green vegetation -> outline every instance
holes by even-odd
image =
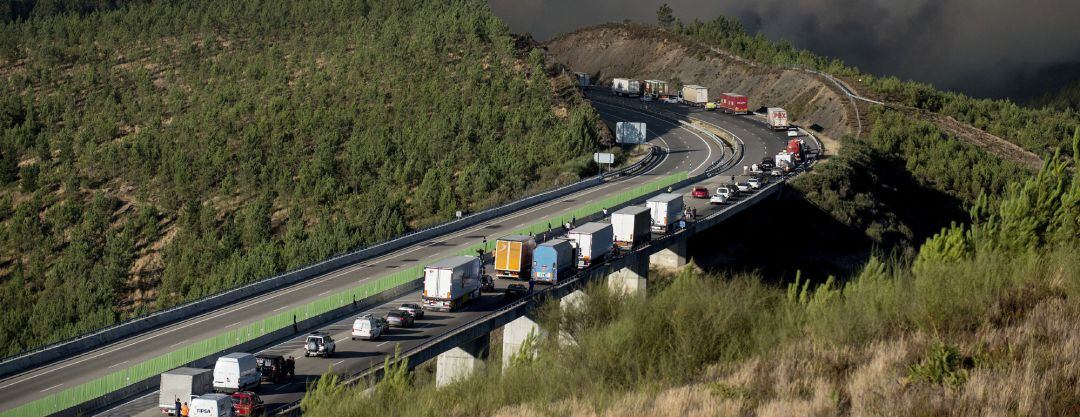
[[[1070,109],[1075,112],[1080,112],[1080,80],[1069,83],[1057,92],[1049,93],[1037,98],[1031,100],[1027,105],[1034,108],[1048,108],[1059,111],[1066,111]]]
[[[411,1],[314,0],[282,3],[257,0],[223,2],[47,2],[10,2],[0,29],[0,286],[0,301],[8,310],[0,320],[0,345],[10,354],[288,270],[449,218],[457,210],[473,211],[557,184],[573,181],[588,170],[588,154],[598,146],[598,116],[570,90],[570,80],[550,79],[541,52],[517,43],[480,0],[427,2]]]
[[[1080,403],[1075,387],[1076,368],[1062,365],[1076,358],[1075,345],[1080,329],[1068,324],[1080,315],[1080,185],[1072,164],[1055,158],[1035,178],[1010,184],[995,209],[982,198],[973,210],[972,226],[950,226],[922,245],[914,260],[869,261],[860,273],[843,283],[832,280],[817,286],[798,279],[785,287],[765,285],[755,276],[702,276],[687,269],[667,282],[652,286],[646,299],[613,295],[601,284],[588,290],[589,301],[565,310],[550,302],[541,315],[550,337],[539,339],[539,354],[502,372],[494,365],[472,378],[438,389],[419,381],[396,378],[376,385],[376,392],[392,390],[396,395],[366,396],[358,389],[346,391],[328,375],[304,401],[306,416],[532,415],[538,414],[685,415],[688,403],[702,410],[727,410],[734,415],[867,415],[887,408],[903,415],[992,414],[1013,410],[1025,415],[1067,415]],[[1038,385],[1034,390],[991,389],[1021,384],[1017,377]],[[1080,132],[1073,141],[1074,158],[1080,157]],[[812,406],[816,413],[799,412],[801,405]]]

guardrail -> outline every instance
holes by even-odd
[[[225,353],[263,345],[311,327],[379,300],[392,298],[418,288],[421,266],[418,265],[337,294],[328,296],[303,306],[287,311],[238,329],[197,342],[182,349],[168,353],[125,369],[1,413],[1,417],[18,416],[75,415],[94,410],[157,387],[157,374],[179,366],[198,363]],[[473,224],[516,210],[524,206],[554,199],[601,182],[600,176],[525,199],[483,213],[488,217]],[[619,171],[624,172],[643,169],[654,163],[659,151],[651,148],[649,155]],[[685,178],[684,173],[663,178],[652,183],[658,188]],[[645,185],[610,198],[631,198],[649,185]],[[478,244],[461,250],[458,254],[473,254],[482,246]],[[531,200],[543,195],[544,200]],[[448,233],[466,226],[442,233]]]

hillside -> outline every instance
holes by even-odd
[[[446,219],[458,210],[473,211],[551,186],[576,180],[601,140],[599,119],[566,79],[551,76],[541,53],[511,35],[481,0],[373,2],[358,0],[314,0],[282,3],[259,0],[115,3],[98,11],[81,1],[47,10],[45,3],[19,2],[7,14],[30,18],[0,24],[0,218],[0,301],[7,310],[0,321],[0,343],[9,354],[288,270]]]

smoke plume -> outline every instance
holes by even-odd
[[[667,0],[684,24],[696,19],[707,21],[721,15],[738,18],[751,34],[760,32],[772,40],[784,39],[799,47],[840,59],[867,72],[932,83],[940,88],[959,91],[978,97],[1005,97],[1022,100],[1059,87],[1067,81],[1080,77],[1080,1],[1071,0],[755,0]],[[663,1],[629,0],[489,0],[493,10],[516,32],[530,32],[537,40],[545,40],[557,34],[595,24],[628,20],[654,24],[656,10]]]

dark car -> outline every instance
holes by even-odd
[[[483,292],[491,292],[495,290],[494,279],[489,275],[482,275],[481,290]]]
[[[424,311],[420,305],[413,303],[406,303],[398,307],[398,310],[410,313],[417,319],[424,319]]]
[[[396,310],[394,311],[390,311],[386,316],[386,320],[391,327],[412,327],[414,324],[414,317],[410,314],[403,311]]]
[[[286,358],[280,355],[260,354],[256,356],[256,362],[257,368],[264,380],[275,382],[282,382],[291,379],[295,374],[295,362],[292,357]]]
[[[520,298],[528,294],[528,287],[522,284],[515,284],[517,283],[508,285],[504,293],[504,297],[509,299]]]
[[[760,168],[764,171],[768,171],[775,167],[775,163],[774,163],[773,159],[766,157],[767,158],[763,158],[759,165]]]

